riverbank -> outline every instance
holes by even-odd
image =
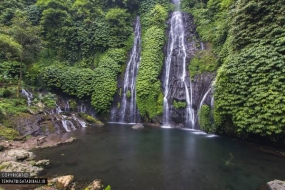
[[[61,144],[73,142],[77,138],[71,137],[66,139],[64,136],[54,135],[44,136],[24,138],[19,141],[13,141],[9,140],[0,142],[0,150],[1,148],[0,157],[0,172],[26,172],[30,173],[30,177],[37,177],[38,173],[42,171],[45,167],[49,165],[49,160],[40,160],[36,161],[36,155],[32,151],[35,149],[51,147],[57,146]],[[23,189],[34,189],[38,188],[38,185],[2,185],[0,186],[6,190]]]
[[[70,143],[77,139],[73,136],[71,137],[67,135],[57,135],[53,134],[48,136],[26,137],[19,140],[6,140],[0,142],[0,172],[29,172],[31,177],[38,177],[38,174],[44,170],[49,165],[50,161],[45,159],[41,160],[38,160],[36,155],[32,152],[37,149],[41,149],[55,147],[63,144]],[[81,187],[78,187],[77,182],[74,182],[74,175],[67,175],[63,176],[52,177],[48,178],[48,184],[43,186],[35,185],[1,185],[0,190],[4,189],[7,190],[32,190],[30,189],[39,190],[48,190],[81,189]],[[105,189],[100,180],[96,179],[92,182],[86,183],[84,189],[93,190],[100,190]]]

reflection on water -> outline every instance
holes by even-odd
[[[96,179],[102,179],[104,183],[111,185],[112,189],[119,190],[133,189],[140,190],[158,189],[197,190],[256,190],[260,186],[268,181],[275,179],[284,179],[285,173],[281,166],[285,166],[285,159],[268,154],[249,148],[249,144],[240,141],[219,137],[215,135],[205,135],[198,131],[188,131],[177,129],[147,128],[142,130],[133,130],[130,125],[122,125],[108,124],[107,126],[95,128],[89,127],[66,134],[69,136],[76,136],[77,140],[75,142],[57,147],[43,150],[37,150],[38,159],[46,158],[51,160],[51,167],[42,175],[50,177],[56,175],[64,175],[71,174],[75,175],[75,180],[80,180],[85,179],[89,181]]]

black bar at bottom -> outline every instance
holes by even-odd
[[[48,182],[47,178],[1,178],[0,180],[0,184],[47,184]]]

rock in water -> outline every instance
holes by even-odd
[[[143,129],[145,127],[140,123],[135,124],[132,128],[133,129]]]
[[[268,186],[270,190],[285,190],[285,181],[275,180],[273,181],[271,181],[267,183]]]
[[[57,179],[56,185],[57,189],[64,190],[62,189],[67,189],[67,188],[71,183],[73,181],[74,177],[73,175],[69,175],[65,176],[62,176],[58,178]]]
[[[49,165],[50,161],[45,159],[46,160],[40,160],[35,163],[35,166],[40,166],[40,167]]]
[[[101,190],[103,187],[102,183],[101,185],[101,180],[96,179],[85,189],[92,190]]]

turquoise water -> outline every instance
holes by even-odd
[[[68,133],[67,136],[76,136],[77,140],[70,144],[67,144],[52,148],[36,151],[38,160],[45,158],[51,160],[51,165],[41,176],[50,177],[57,175],[64,175],[73,174],[76,180],[90,182],[96,179],[102,179],[104,184],[112,186],[112,190],[160,190],[173,190],[257,190],[268,181],[276,179],[285,179],[285,172],[283,168],[285,165],[285,159],[277,156],[259,151],[255,149],[247,142],[203,134],[199,132],[176,129],[148,128],[141,130],[133,130],[130,125],[121,125],[109,124],[104,127],[90,127]]]

